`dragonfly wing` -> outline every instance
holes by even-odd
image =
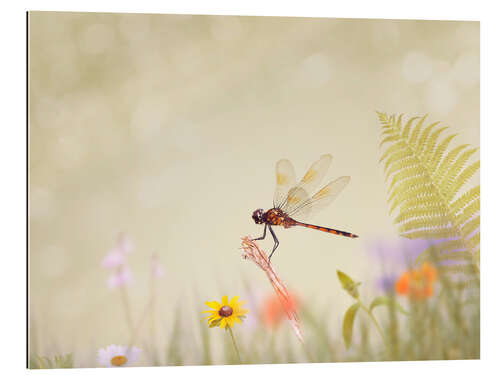
[[[311,195],[313,190],[317,188],[319,184],[324,177],[330,166],[333,158],[330,154],[325,154],[320,157],[320,159],[313,163],[306,173],[303,177],[298,186],[304,189]]]
[[[296,176],[294,168],[292,164],[289,160],[285,159],[280,159],[276,164],[276,188],[273,202],[275,207],[279,207],[284,205],[287,199],[289,191],[292,187],[296,185]]]
[[[284,213],[294,212],[302,205],[306,202],[310,200],[309,196],[305,189],[304,189],[299,186],[295,186],[289,190],[287,197],[284,203],[283,207],[280,207]]]
[[[285,212],[293,218],[297,220],[305,218],[315,214],[331,204],[344,188],[346,187],[350,180],[350,176],[343,176],[327,184],[309,199],[307,199],[299,204],[294,206],[288,211]]]

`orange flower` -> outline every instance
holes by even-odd
[[[418,269],[405,271],[396,282],[395,285],[396,292],[401,295],[407,295],[412,298],[419,299],[433,296],[433,284],[437,278],[437,272],[434,266],[427,262],[426,262]]]
[[[264,322],[269,326],[274,328],[278,326],[283,320],[287,319],[286,311],[297,311],[298,301],[293,295],[290,295],[290,299],[284,302],[284,306],[280,300],[281,299],[274,295],[270,295],[264,302],[261,309],[261,315]]]

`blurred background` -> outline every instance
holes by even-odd
[[[153,346],[162,347],[171,335],[175,318],[181,316],[178,326],[188,339],[178,349],[186,354],[185,363],[198,363],[189,357],[192,346],[200,344],[197,333],[204,301],[235,295],[247,300],[273,292],[262,272],[239,255],[240,237],[261,235],[263,228],[254,224],[250,214],[257,208],[271,208],[275,185],[275,162],[283,157],[292,160],[299,178],[321,154],[330,153],[335,157],[327,179],[347,175],[353,179],[332,205],[313,218],[312,223],[357,233],[361,238],[354,240],[301,228],[276,230],[280,245],[272,260],[284,281],[312,309],[329,312],[324,328],[338,337],[344,312],[352,302],[341,289],[334,271],[339,268],[363,283],[359,290],[366,295],[376,295],[375,279],[381,270],[368,253],[382,241],[393,243],[399,238],[388,212],[383,170],[378,163],[381,131],[376,112],[405,113],[409,117],[429,113],[428,122],[440,121],[458,135],[455,142],[479,146],[479,22],[473,22],[166,15],[29,12],[30,280],[30,345],[43,356],[74,351],[77,364],[94,367],[96,350],[110,344],[127,344],[128,330],[122,295],[102,262],[123,233],[128,240],[126,291],[132,319],[137,322],[149,300],[154,278],[156,321]],[[271,237],[262,242],[265,249],[272,249]],[[153,329],[142,334],[141,340],[151,339]],[[211,341],[224,333],[211,331]]]

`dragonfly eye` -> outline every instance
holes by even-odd
[[[253,212],[252,217],[256,224],[262,224],[264,221],[264,213],[263,209],[258,209]]]

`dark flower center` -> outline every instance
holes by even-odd
[[[228,317],[232,315],[233,311],[233,309],[229,306],[225,305],[221,307],[218,313],[219,313],[220,316],[224,317]]]

